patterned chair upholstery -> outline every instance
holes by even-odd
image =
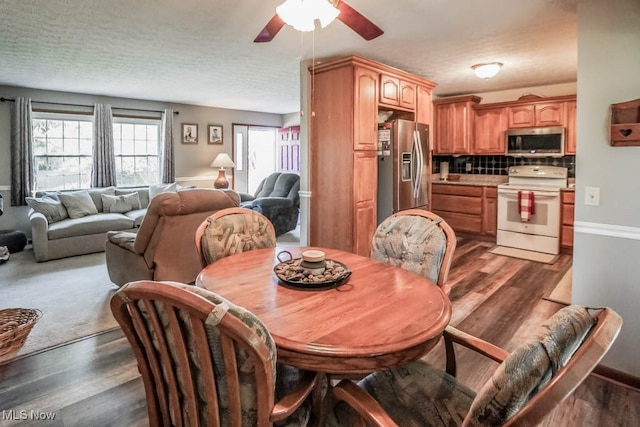
[[[276,363],[276,349],[273,339],[262,322],[250,312],[207,290],[175,282],[138,281],[127,284],[115,293],[111,300],[111,309],[134,351],[145,387],[150,425],[253,426],[273,425],[305,426],[309,419],[311,406],[308,397],[317,383],[318,375]],[[285,396],[291,400],[281,401]]]
[[[413,209],[401,211],[385,219],[378,227],[373,237],[370,258],[422,275],[440,286],[448,294],[449,289],[445,286],[456,245],[456,239],[454,231],[442,218],[428,211]]]
[[[274,227],[270,221],[260,213],[242,208],[230,208],[221,210],[206,218],[196,231],[195,240],[197,251],[200,255],[201,264],[204,267],[223,257],[256,249],[276,247],[276,237]]]
[[[373,373],[356,384],[343,381],[333,390],[336,399],[344,401],[362,417],[374,425],[398,426],[461,426],[535,425],[574,390],[594,368],[611,346],[621,328],[622,318],[609,308],[599,310],[593,317],[587,308],[573,305],[560,310],[540,326],[534,335],[510,354],[486,342],[449,327],[444,334],[447,353],[447,372],[440,371],[422,360],[386,371]],[[454,341],[502,363],[477,394],[455,378],[456,367],[453,346]],[[345,423],[349,414],[347,405],[341,403],[335,408],[331,424]],[[372,422],[374,412],[379,422]]]
[[[263,179],[259,185],[254,195],[246,193],[239,193],[241,198],[241,206],[255,211],[264,215],[271,221],[274,226],[277,237],[278,236],[296,228],[298,222],[300,202],[299,194],[300,186],[300,176],[293,173],[284,173],[276,172]]]

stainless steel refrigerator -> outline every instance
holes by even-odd
[[[396,212],[412,208],[429,209],[428,192],[428,181],[430,176],[429,165],[429,125],[406,120],[395,120],[390,122],[380,123],[378,127],[378,186],[377,219],[379,225],[386,218]]]

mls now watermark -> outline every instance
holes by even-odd
[[[56,412],[50,412],[34,410],[3,410],[0,419],[5,421],[14,420],[22,421],[29,420],[54,420],[56,416]]]

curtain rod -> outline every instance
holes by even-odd
[[[32,100],[32,102],[42,104],[57,105],[66,106],[81,107],[92,108],[95,106],[93,105],[76,104],[68,103],[52,102],[42,101],[38,101]],[[164,111],[159,110],[139,109],[135,108],[115,107],[111,107],[116,110],[133,111],[139,111],[148,112],[161,113]],[[13,102],[16,100],[2,97],[0,97],[0,102]],[[179,115],[179,111],[174,111],[173,115]]]

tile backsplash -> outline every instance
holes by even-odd
[[[469,174],[492,175],[508,175],[508,168],[512,166],[523,165],[547,165],[567,167],[569,178],[575,178],[575,155],[569,155],[559,158],[548,157],[546,158],[522,158],[516,157],[495,155],[481,156],[433,156],[433,173],[440,173],[440,162],[449,162],[449,174]],[[471,172],[466,171],[467,162],[471,164]]]

